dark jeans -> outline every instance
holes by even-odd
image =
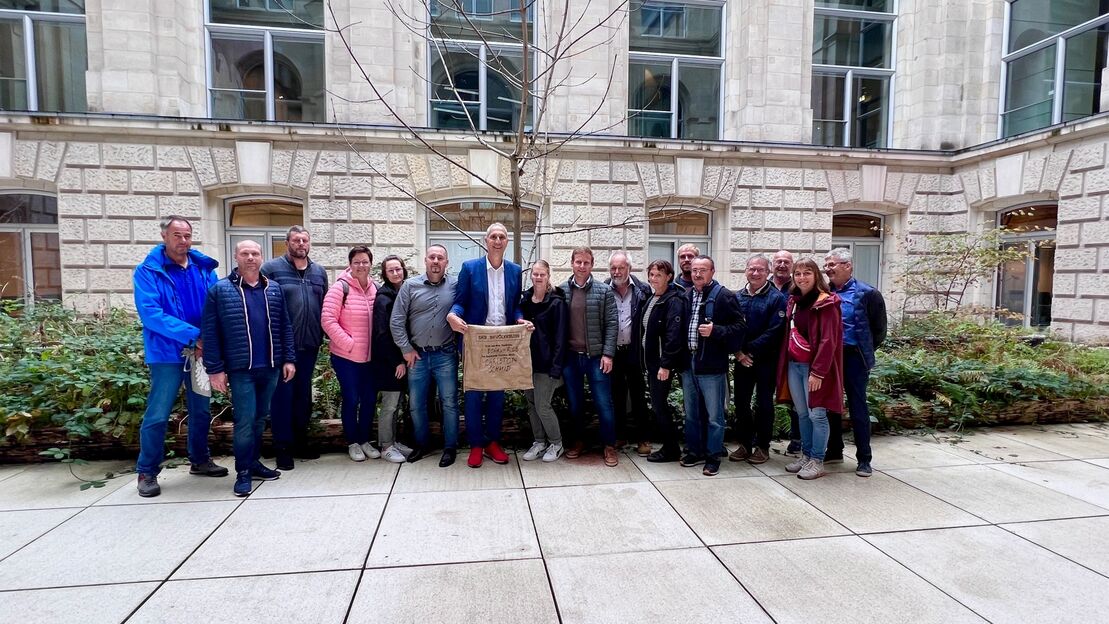
[[[233,450],[235,458],[235,469],[237,473],[250,470],[255,461],[259,459],[265,421],[269,414],[271,400],[279,378],[280,369],[267,367],[228,373],[228,382],[231,395],[234,422],[233,443]]]
[[[469,443],[472,448],[481,448],[492,442],[499,442],[501,435],[505,397],[504,391],[465,391],[464,396],[464,410],[466,430]]]
[[[673,381],[679,374],[671,369],[669,378],[665,381],[659,381],[657,377],[658,369],[648,371],[647,384],[649,388],[651,405],[655,429],[656,440],[662,444],[664,448],[679,451],[678,442],[678,433],[673,416],[673,411],[668,401]]]
[[[682,382],[685,412],[684,428],[686,447],[686,453],[701,457],[718,458],[725,454],[724,440],[727,381],[726,373],[700,375],[691,370],[682,373]]]
[[[868,463],[872,461],[871,436],[871,427],[866,394],[869,377],[869,371],[861,354],[856,347],[844,345],[844,386],[854,437],[857,462]],[[842,415],[829,413],[830,431],[828,454],[842,454],[844,445],[842,437]]]
[[[360,444],[369,442],[373,420],[376,410],[376,391],[373,366],[368,362],[357,363],[332,354],[331,361],[340,385],[342,397],[341,412],[344,434],[347,444]]]
[[[618,347],[614,358],[611,376],[614,411],[617,425],[618,438],[630,440],[632,435],[636,436],[636,441],[647,441],[649,437],[651,418],[646,399],[646,390],[642,365],[636,361],[631,349],[627,347]],[[630,393],[630,416],[628,410],[628,397]]]
[[[600,370],[601,357],[590,357],[584,354],[570,353],[563,369],[563,377],[566,389],[570,412],[568,435],[569,440],[576,442],[583,442],[584,418],[584,380],[588,379],[590,389],[600,424],[600,432],[603,443],[607,446],[615,446],[615,422],[612,395],[611,375],[604,373]]]
[[[150,364],[151,387],[139,433],[140,451],[135,470],[141,474],[158,475],[164,458],[167,422],[182,385],[184,385],[188,418],[187,448],[190,463],[202,464],[210,460],[208,441],[211,419],[209,403],[210,399],[192,391],[190,374],[184,370],[184,364]]]
[[[409,392],[409,404],[416,445],[425,450],[429,443],[429,403],[432,382],[436,386],[442,410],[444,445],[448,449],[457,449],[458,443],[457,376],[458,372],[458,353],[452,345],[443,350],[435,351],[419,351],[420,358],[409,370],[408,376]]]
[[[774,396],[777,372],[776,357],[773,365],[768,363],[757,364],[749,368],[737,363],[734,370],[734,399],[736,414],[736,423],[739,442],[749,449],[757,447],[769,452],[770,443],[772,439],[775,413],[774,406]],[[751,409],[753,394],[755,399],[755,410]]]
[[[288,382],[279,379],[273,398],[271,410],[271,426],[276,454],[290,454],[295,447],[302,447],[306,444],[307,432],[312,410],[312,381],[319,348],[298,350],[296,354],[296,373],[293,379]]]

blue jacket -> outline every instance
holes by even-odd
[[[871,285],[856,279],[855,283],[854,300],[851,305],[853,316],[853,324],[856,344],[868,369],[872,369],[875,364],[875,351],[886,339],[888,319],[884,299],[879,291]]]
[[[145,359],[146,364],[182,364],[184,360],[181,353],[184,348],[195,344],[201,333],[201,329],[182,320],[185,316],[173,281],[165,269],[166,262],[165,245],[161,244],[154,248],[135,270],[133,276],[133,287],[136,309],[142,323]],[[190,263],[196,264],[201,271],[204,282],[200,287],[205,291],[218,280],[214,270],[219,266],[217,261],[195,250],[190,250],[188,254]]]
[[[782,332],[785,326],[785,315],[787,295],[776,288],[768,281],[762,290],[753,295],[749,293],[746,287],[740,289],[736,294],[741,312],[746,323],[746,330],[740,351],[749,355],[760,365],[777,366]]]
[[[228,277],[220,280],[209,289],[204,309],[202,334],[204,340],[203,359],[209,374],[250,370],[256,363],[252,361],[252,339],[244,294],[239,273],[236,268]],[[286,363],[295,363],[295,345],[292,326],[285,308],[284,297],[279,285],[262,275],[261,279],[265,289],[271,349],[269,361],[263,364],[278,369]]]
[[[466,261],[463,265],[457,280],[454,303],[450,311],[463,319],[467,324],[484,325],[488,312],[488,282],[486,266],[487,260],[483,257]],[[506,324],[511,325],[523,317],[519,307],[521,292],[522,271],[520,266],[507,260],[503,260],[505,288],[505,312]]]

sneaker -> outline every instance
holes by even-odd
[[[490,443],[485,447],[484,452],[485,456],[489,457],[495,464],[506,464],[509,462],[509,458],[498,443],[494,441]]]
[[[189,474],[198,476],[219,477],[227,476],[229,472],[227,468],[220,466],[209,459],[207,462],[200,464],[191,464]]]
[[[280,454],[276,456],[276,465],[278,470],[293,470],[295,467],[294,461],[291,455]]]
[[[361,446],[357,443],[348,444],[348,454],[351,460],[357,462],[361,462],[366,460],[366,456]]]
[[[467,465],[472,468],[479,468],[483,462],[483,449],[480,447],[472,447],[468,458]]]
[[[281,475],[279,471],[271,469],[267,467],[259,461],[256,461],[251,468],[250,472],[253,480],[270,481],[278,479]]]
[[[797,474],[799,479],[808,480],[816,479],[828,475],[824,468],[824,462],[821,460],[815,459],[811,459]]]
[[[250,470],[245,470],[237,473],[236,481],[233,490],[235,496],[240,497],[245,497],[250,495],[252,487],[252,478]]]
[[[809,456],[803,456],[784,466],[788,473],[794,474],[799,473],[810,460]]]
[[[609,467],[614,467],[618,465],[618,454],[615,446],[605,446],[603,455],[605,465]]]
[[[703,475],[708,476],[715,476],[719,473],[720,464],[719,460],[714,458],[705,462],[705,466],[703,470]]]
[[[402,443],[398,441],[393,443],[393,445],[397,450],[407,458],[413,451],[413,449]]]
[[[637,454],[642,457],[646,457],[650,455],[653,450],[650,441],[643,441],[638,444],[637,449]]]
[[[440,468],[446,468],[452,465],[456,460],[457,450],[453,448],[445,448],[438,464]],[[410,455],[409,461],[413,461]]]
[[[785,452],[785,455],[789,456],[796,457],[800,456],[802,452],[802,445],[800,440],[791,440],[789,443]]]
[[[741,444],[733,451],[728,455],[728,460],[735,462],[745,461],[749,455],[747,448]]]
[[[678,461],[680,458],[680,452],[674,447],[664,446],[658,450],[653,452],[647,456],[647,461],[653,463],[665,463]]]
[[[857,467],[855,474],[860,477],[871,477],[873,473],[873,470],[869,462],[860,462]]]
[[[521,458],[525,461],[533,461],[542,457],[547,447],[546,443],[537,441],[533,443],[533,444],[529,449]]]
[[[360,445],[366,458],[371,459],[377,459],[381,457],[380,451],[374,447],[371,443],[367,442]]]
[[[705,462],[705,457],[701,455],[691,453],[687,453],[681,457],[680,465],[684,467],[691,467],[696,466]]]
[[[572,444],[569,449],[566,450],[565,455],[567,459],[575,459],[581,456],[583,452],[583,443],[579,441]]]
[[[385,460],[392,463],[403,463],[406,461],[406,457],[401,450],[397,448],[397,445],[393,445],[388,447],[382,455]]]
[[[559,459],[559,458],[563,453],[564,449],[562,444],[557,443],[548,446],[542,458],[542,462],[553,462]]]
[[[156,475],[150,474],[144,474],[140,473],[138,476],[138,492],[140,496],[148,498],[160,495],[160,485],[158,484]]]
[[[755,447],[750,453],[747,458],[747,462],[753,465],[766,463],[769,459],[768,453],[759,447]]]
[[[843,463],[844,457],[842,451],[834,453],[830,452],[826,453],[825,460],[824,458],[823,463],[829,464],[836,463]]]

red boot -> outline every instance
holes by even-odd
[[[509,458],[497,442],[492,442],[485,447],[485,455],[489,457],[493,461],[498,464],[508,464]]]

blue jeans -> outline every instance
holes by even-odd
[[[681,373],[685,413],[684,428],[687,454],[717,458],[725,454],[724,444],[725,416],[728,389],[726,373],[701,375],[689,370]]]
[[[410,409],[416,444],[419,448],[426,449],[429,443],[429,425],[428,404],[431,382],[435,382],[442,408],[445,449],[456,449],[458,445],[458,412],[457,391],[458,357],[456,350],[452,347],[448,347],[444,350],[431,352],[419,351],[419,358],[409,371],[408,376]]]
[[[375,371],[370,362],[359,363],[331,354],[331,361],[340,385],[342,398],[341,416],[346,444],[360,444],[369,442],[376,408],[376,386],[374,376]]]
[[[811,365],[790,361],[788,365],[788,384],[794,407],[798,417],[803,455],[819,460],[824,460],[829,437],[829,424],[826,409],[821,407],[809,408],[808,403],[809,394],[808,383]]]
[[[502,432],[503,410],[506,394],[502,391],[465,391],[464,396],[464,410],[467,436],[471,448],[478,448],[483,447],[492,442],[499,442]]]
[[[188,418],[187,450],[190,462],[200,465],[210,460],[208,441],[211,419],[209,406],[210,398],[192,392],[190,374],[184,370],[184,364],[150,364],[151,389],[147,401],[147,407],[142,420],[139,436],[140,442],[140,451],[135,470],[139,473],[155,475],[159,473],[164,459],[167,423],[180,388],[184,383]]]
[[[237,473],[250,470],[253,464],[259,459],[265,422],[269,414],[271,400],[279,378],[280,369],[265,367],[244,371],[228,372],[228,383],[231,394],[234,421],[233,450],[235,458],[235,469]]]
[[[569,426],[569,439],[575,442],[581,442],[583,438],[584,418],[584,379],[588,380],[595,408],[599,418],[601,438],[605,446],[615,446],[616,438],[611,376],[600,370],[601,357],[592,357],[582,354],[571,353],[568,357],[563,369],[563,377],[567,393],[570,412]]]
[[[296,352],[296,373],[293,379],[288,382],[279,379],[273,398],[271,413],[271,425],[275,449],[280,454],[289,454],[295,446],[302,446],[306,444],[307,431],[312,411],[312,380],[318,355],[318,348],[300,350]]]

